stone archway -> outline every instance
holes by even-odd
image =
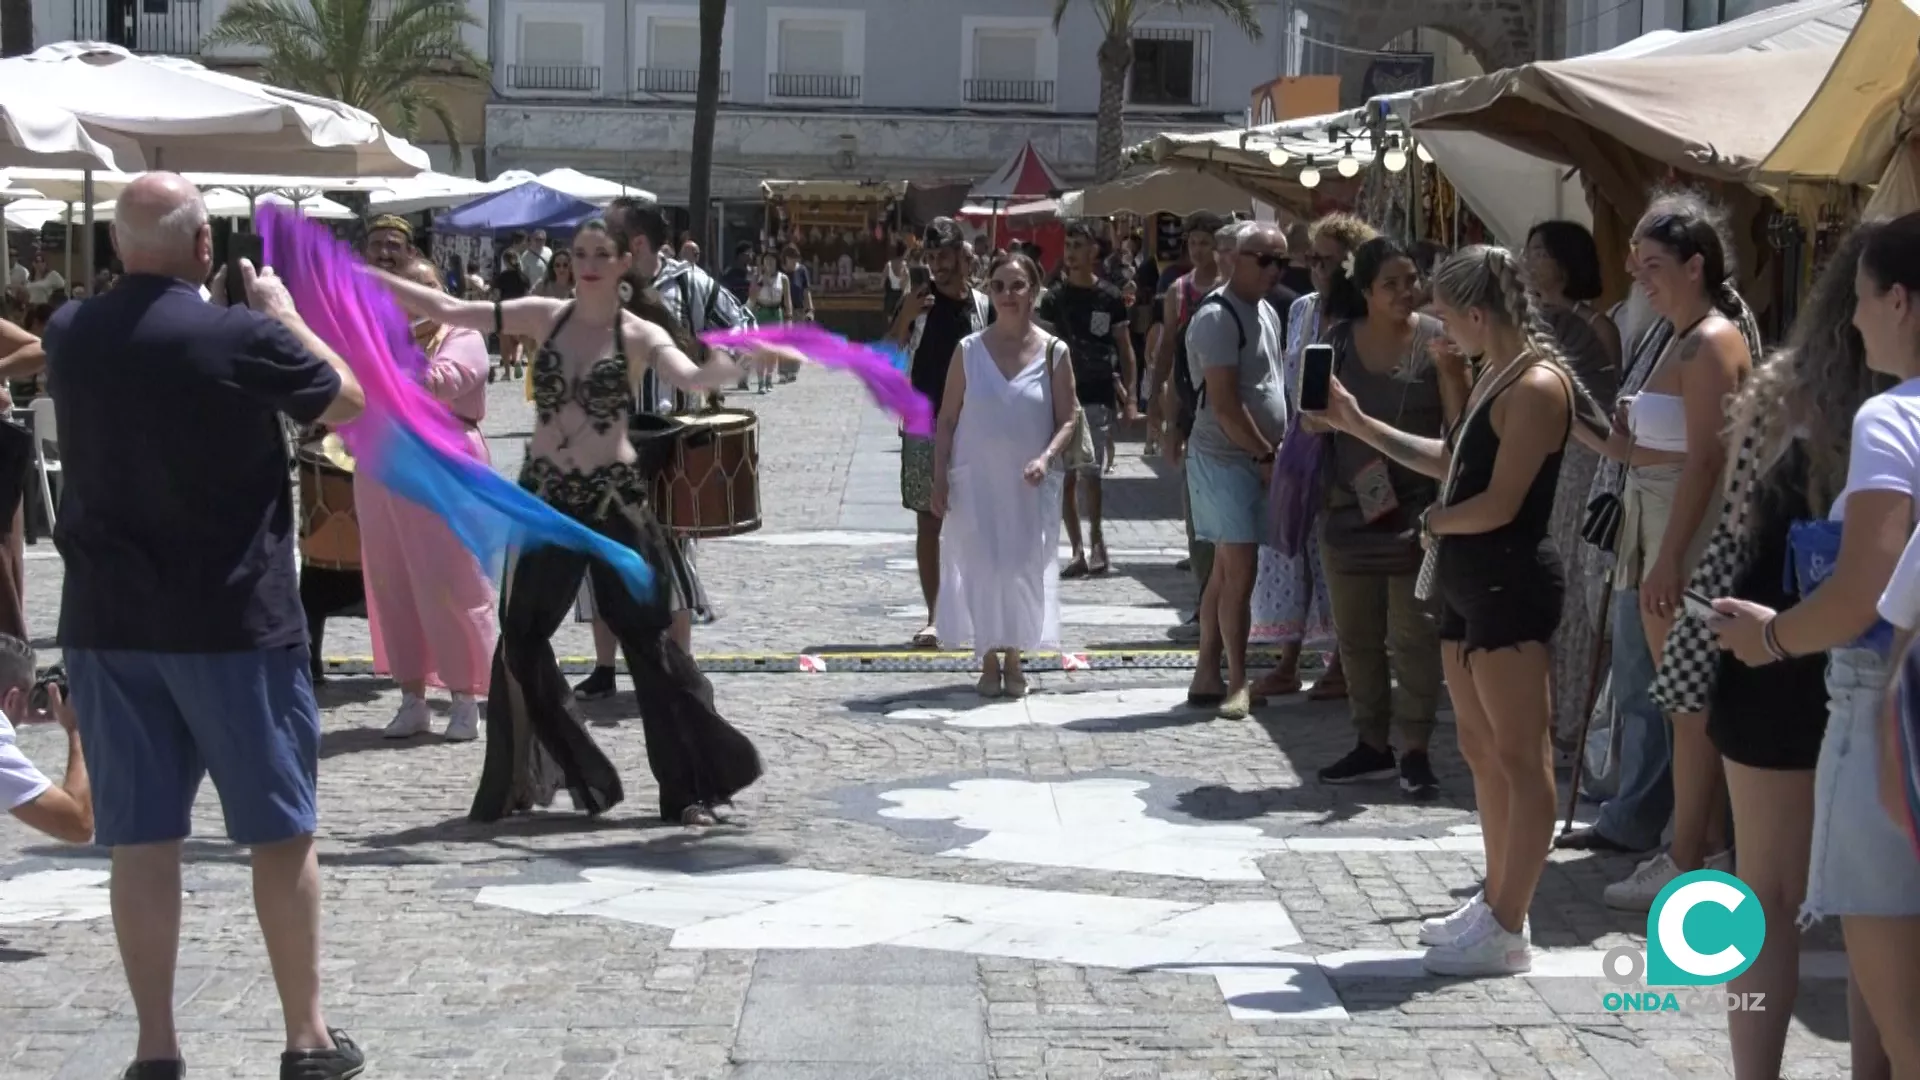
[[[1375,50],[1407,32],[1424,27],[1443,31],[1457,39],[1488,72],[1533,61],[1536,51],[1536,0],[1358,0],[1343,6],[1337,20],[1339,44],[1354,50]],[[1363,52],[1340,54],[1338,62],[1343,107],[1363,105],[1360,91],[1372,57]]]

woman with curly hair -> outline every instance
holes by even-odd
[[[1322,564],[1317,523],[1308,523],[1306,548],[1291,557],[1268,545],[1260,545],[1258,574],[1252,601],[1251,640],[1279,645],[1278,664],[1252,688],[1256,697],[1284,696],[1300,691],[1299,661],[1303,646],[1317,639],[1333,643],[1332,609]],[[1289,308],[1282,366],[1282,385],[1289,398],[1289,438],[1299,431],[1297,400],[1304,347],[1324,341],[1333,321],[1325,313],[1333,279],[1351,252],[1377,235],[1371,226],[1351,214],[1329,214],[1314,222],[1307,230],[1310,247],[1306,260],[1314,291],[1296,299]],[[1337,700],[1346,696],[1345,678],[1337,648],[1329,652],[1326,668],[1307,695],[1312,700]]]

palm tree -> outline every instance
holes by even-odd
[[[205,44],[241,46],[264,50],[264,77],[276,85],[337,100],[391,121],[400,135],[416,138],[423,115],[432,115],[442,128],[456,160],[461,152],[457,122],[433,84],[446,78],[487,80],[488,64],[464,43],[463,30],[481,25],[458,0],[235,0],[207,36]]]
[[[699,0],[699,66],[696,90],[696,104],[691,151],[691,173],[689,181],[689,211],[692,236],[704,248],[709,247],[707,234],[710,197],[713,147],[717,117],[725,20],[727,12],[727,0]]]
[[[1263,33],[1258,17],[1256,0],[1087,0],[1104,35],[1096,54],[1100,80],[1096,135],[1096,178],[1103,181],[1116,177],[1122,169],[1123,115],[1128,76],[1134,60],[1132,42],[1134,29],[1151,11],[1161,9],[1213,11],[1225,17],[1252,40],[1259,41]],[[1054,0],[1054,26],[1057,31],[1076,0]]]

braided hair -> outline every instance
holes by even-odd
[[[1434,299],[1458,312],[1477,308],[1521,332],[1525,350],[1562,371],[1574,391],[1570,405],[1577,413],[1599,409],[1565,357],[1545,313],[1546,309],[1523,275],[1520,259],[1505,248],[1477,244],[1464,249],[1439,264],[1432,277]]]
[[[1702,261],[1702,285],[1712,306],[1737,326],[1753,316],[1735,285],[1737,265],[1726,208],[1695,189],[1668,189],[1655,194],[1634,232],[1633,242],[1653,241],[1668,249],[1682,263],[1698,255]]]

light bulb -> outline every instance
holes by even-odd
[[[1431,164],[1434,160],[1424,145],[1416,144],[1415,150],[1417,158],[1424,164]]]
[[[1268,158],[1271,164],[1276,167],[1280,167],[1286,165],[1290,160],[1290,154],[1283,148],[1277,147],[1269,153]]]
[[[1319,170],[1311,165],[1301,170],[1299,177],[1299,182],[1302,187],[1310,189],[1317,187],[1321,178]]]
[[[1382,157],[1382,163],[1387,170],[1392,173],[1398,173],[1404,170],[1407,164],[1407,156],[1405,152],[1397,147],[1386,151]]]
[[[1341,158],[1336,165],[1337,172],[1343,177],[1351,178],[1357,174],[1360,168],[1358,160],[1349,155]]]

